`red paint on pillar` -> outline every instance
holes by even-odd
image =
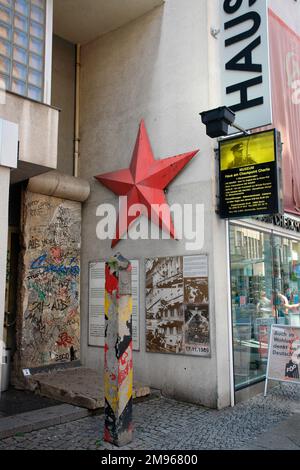
[[[105,270],[105,280],[106,278],[105,287],[106,291],[111,295],[112,295],[114,291],[118,291],[118,285],[119,281],[115,274],[113,272],[112,274],[108,265],[106,265]]]

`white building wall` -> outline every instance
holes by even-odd
[[[96,209],[99,204],[109,202],[117,205],[119,199],[93,179],[95,175],[128,167],[130,162],[140,120],[144,117],[156,158],[163,158],[200,148],[200,153],[169,187],[167,198],[170,203],[201,203],[205,205],[205,241],[202,253],[209,253],[209,265],[211,338],[211,358],[153,354],[145,353],[145,290],[144,261],[146,257],[194,254],[185,250],[185,241],[123,241],[116,247],[127,259],[140,259],[140,352],[134,352],[134,374],[137,379],[162,390],[166,395],[214,407],[228,406],[230,402],[226,258],[225,223],[219,220],[215,212],[215,166],[212,140],[206,137],[199,113],[214,106],[218,99],[218,61],[216,40],[210,34],[210,27],[214,25],[217,3],[211,0],[169,0],[161,7],[122,28],[106,35],[82,48],[81,137],[81,162],[80,175],[91,183],[91,195],[83,209],[82,260],[82,357],[85,365],[103,371],[103,349],[87,347],[88,327],[88,263],[111,255],[110,241],[99,241],[96,237]]]

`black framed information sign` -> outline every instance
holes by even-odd
[[[279,214],[282,210],[281,157],[281,144],[280,133],[275,129],[224,140],[219,142],[219,182],[220,196],[219,213],[221,218],[238,218],[269,214]]]

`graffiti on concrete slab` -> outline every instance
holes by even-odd
[[[80,356],[80,316],[79,307],[80,297],[79,292],[80,270],[81,212],[80,203],[42,195],[26,192],[25,196],[22,285],[21,313],[22,317],[22,333],[19,339],[19,348],[22,353],[22,362],[28,367],[34,368],[57,363],[78,360]]]

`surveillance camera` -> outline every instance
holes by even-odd
[[[209,137],[214,138],[228,135],[228,127],[234,123],[235,119],[235,113],[229,108],[225,106],[217,108],[200,113],[202,119],[202,123],[206,126],[206,132]]]

